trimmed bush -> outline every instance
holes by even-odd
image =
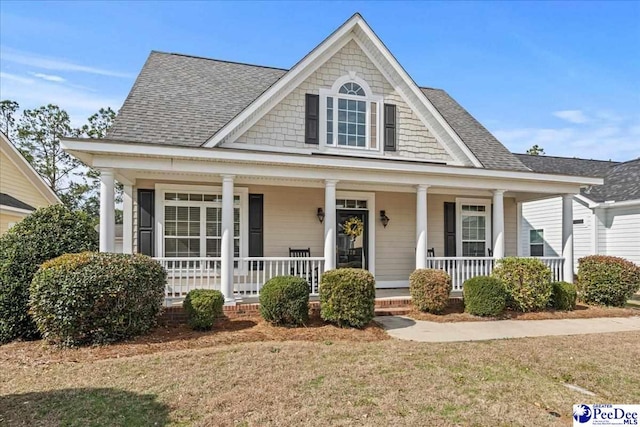
[[[629,261],[622,258],[609,256],[590,256],[579,259],[578,269],[578,290],[582,301],[592,304],[623,307],[627,301],[640,287],[640,267]]]
[[[300,277],[290,276],[277,276],[267,281],[260,291],[260,312],[262,317],[267,321],[273,324],[280,325],[288,325],[293,326],[307,324],[309,316],[309,285],[306,280]]]
[[[373,275],[366,270],[349,268],[342,268],[325,272],[321,277],[320,292],[321,317],[325,320],[337,324],[342,327],[350,327],[361,328],[367,325],[374,317],[375,301],[375,281]]]
[[[197,289],[189,292],[183,302],[183,307],[188,317],[188,323],[191,328],[195,330],[210,330],[216,319],[223,316],[224,296],[220,291],[214,290]]]
[[[166,278],[166,272],[159,263],[144,255],[131,255],[107,253],[86,252],[78,254],[67,254],[44,263],[35,275],[30,288],[30,301],[31,313],[39,331],[46,340],[64,346],[111,343],[146,333],[154,326],[162,308]]]
[[[508,294],[508,305],[516,310],[524,312],[540,311],[545,309],[551,295],[551,271],[542,261],[536,258],[525,258],[507,257],[498,261],[497,265],[493,271],[492,276],[496,278],[502,282]]]
[[[412,304],[419,310],[425,312],[440,313],[449,305],[449,299],[452,288],[451,278],[445,271],[432,269],[416,269],[410,276],[410,293],[412,300]]]
[[[0,237],[0,344],[19,338],[32,339],[39,336],[36,326],[28,312],[29,296],[29,289],[33,276],[43,262],[67,253],[74,253],[98,249],[98,235],[87,215],[80,212],[73,212],[61,205],[56,205],[39,209],[25,218]]]
[[[463,288],[463,298],[465,311],[473,315],[482,316],[496,316],[500,314],[505,310],[508,294],[503,284],[497,278],[486,276],[478,276],[464,281]]]
[[[575,308],[577,296],[577,289],[575,285],[567,282],[552,282],[552,293],[549,302],[550,307],[557,310],[568,311],[574,310]]]

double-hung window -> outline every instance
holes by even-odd
[[[471,200],[465,201],[458,201],[459,226],[460,230],[458,237],[459,252],[464,257],[484,257],[490,255],[488,250],[491,246],[491,226],[490,222],[491,218],[490,207],[490,203]]]
[[[381,147],[380,140],[380,132],[381,126],[379,122],[381,116],[382,98],[374,95],[364,82],[340,78],[332,89],[320,91],[322,101],[321,106],[322,140],[326,147],[371,150],[379,151]]]
[[[529,234],[530,244],[530,256],[537,256],[541,257],[544,256],[544,231],[541,229],[532,229]]]

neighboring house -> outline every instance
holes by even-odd
[[[114,251],[114,178],[124,185],[123,252],[141,252],[158,258],[169,271],[168,297],[180,296],[193,287],[221,288],[229,304],[239,297],[256,294],[268,278],[277,274],[296,274],[307,278],[315,295],[320,272],[342,266],[363,267],[375,274],[377,287],[406,287],[412,270],[426,267],[445,268],[453,277],[454,291],[459,291],[465,278],[490,272],[496,258],[517,254],[517,202],[580,192],[582,186],[603,184],[600,178],[534,173],[443,90],[418,87],[360,15],[356,14],[289,70],[152,51],[118,115],[106,140],[70,139],[62,141],[66,150],[102,173],[100,250]],[[557,278],[562,278],[563,268],[573,271],[570,244],[564,254],[544,260],[551,265]],[[348,222],[362,225],[362,233],[354,237],[344,231]],[[571,227],[565,229],[565,240],[571,241]],[[571,260],[563,267],[562,255]],[[570,205],[563,215],[571,217]]]
[[[600,177],[604,178],[604,185],[585,188],[573,198],[574,268],[577,268],[577,260],[582,257],[595,254],[620,256],[640,265],[640,158],[622,163],[616,162],[518,154],[518,158],[534,171],[548,173],[563,173],[574,175]],[[561,214],[562,202],[559,197],[544,200],[529,202],[522,204],[521,242],[519,255],[557,256],[562,253],[561,240]]]
[[[0,131],[0,234],[4,233],[11,227],[38,208],[61,203],[56,195],[3,133]]]

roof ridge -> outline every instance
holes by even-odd
[[[254,64],[243,62],[238,61],[226,60],[195,55],[173,52],[168,52],[155,50],[151,50],[152,55],[154,53],[166,55],[170,55],[179,56],[196,59],[201,59],[211,61],[240,65],[255,67],[260,68],[272,69],[282,71],[289,71],[289,69],[285,68],[270,66]]]
[[[542,154],[543,155],[537,155],[525,153],[512,153],[515,155],[519,156],[540,157],[553,158],[573,160],[592,161],[607,163],[611,163],[614,165],[618,165],[626,162],[621,162],[610,160],[592,159],[588,159],[576,157],[558,156]]]

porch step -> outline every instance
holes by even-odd
[[[376,308],[375,311],[375,315],[378,316],[388,316],[401,315],[405,315],[411,312],[411,308],[409,307],[392,307],[390,308]]]

